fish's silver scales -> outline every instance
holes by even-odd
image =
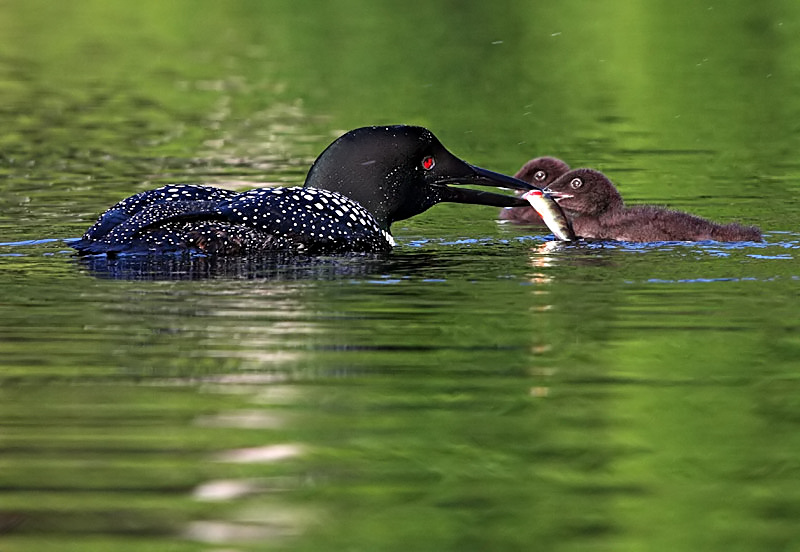
[[[568,241],[576,239],[575,235],[569,221],[555,200],[545,193],[540,190],[532,190],[522,195],[523,199],[527,200],[540,216],[557,239]]]

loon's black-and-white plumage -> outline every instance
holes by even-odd
[[[390,231],[390,223],[419,214],[435,204],[443,201],[500,206],[517,206],[527,203],[516,197],[448,186],[453,183],[474,184],[530,189],[535,187],[519,180],[470,165],[451,154],[428,129],[409,126],[362,127],[347,133],[332,143],[318,158],[310,170],[303,187],[271,187],[239,192],[198,185],[166,186],[134,195],[109,208],[81,238],[71,245],[82,254],[115,254],[129,252],[164,252],[191,250],[212,254],[237,255],[276,250],[310,254],[389,251],[394,244]]]

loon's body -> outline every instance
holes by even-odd
[[[208,253],[231,255],[276,250],[292,250],[298,253],[381,252],[390,250],[394,242],[390,234],[378,226],[373,216],[359,204],[338,193],[322,189],[295,187],[260,188],[241,193],[206,186],[176,185],[143,192],[124,200],[108,210],[94,226],[88,230],[76,248],[87,254],[145,251],[169,252],[192,249]]]
[[[488,185],[526,190],[536,188],[525,182],[470,165],[451,154],[426,128],[407,126],[367,127],[350,131],[332,143],[318,158],[310,170],[303,187],[272,187],[239,192],[198,185],[173,185],[140,193],[123,200],[107,210],[73,247],[83,254],[116,254],[128,252],[168,252],[188,250],[221,255],[238,255],[270,251],[291,251],[307,254],[354,252],[388,252],[394,244],[390,231],[391,223],[419,214],[439,202],[471,203],[504,207],[527,205],[525,201],[516,197],[448,186],[453,183]]]

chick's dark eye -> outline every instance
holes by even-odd
[[[422,165],[423,169],[427,170],[431,170],[435,165],[435,160],[433,156],[427,156],[422,159]]]
[[[571,188],[576,189],[580,188],[583,184],[583,181],[579,178],[575,178],[571,180],[570,184]]]
[[[546,173],[542,170],[538,170],[534,175],[534,180],[540,182],[546,179]]]

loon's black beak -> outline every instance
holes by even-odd
[[[442,202],[452,202],[470,204],[476,204],[499,207],[529,206],[529,202],[518,197],[465,188],[454,188],[446,185],[450,184],[476,185],[525,190],[535,190],[539,188],[519,179],[491,171],[473,165],[465,164],[470,168],[470,173],[455,177],[448,177],[438,181],[434,185],[439,195],[438,200]]]

